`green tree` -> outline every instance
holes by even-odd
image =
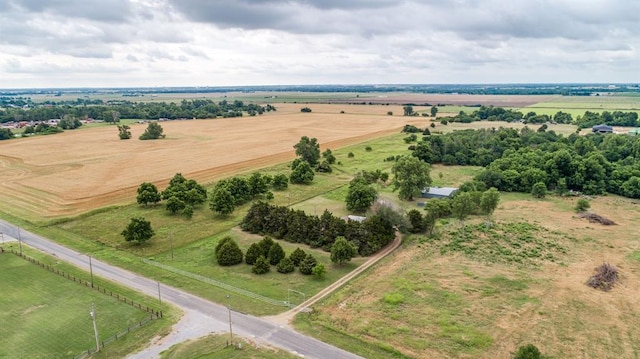
[[[299,269],[302,274],[307,275],[311,275],[313,272],[313,268],[317,265],[317,261],[314,256],[310,255],[312,254],[307,254],[305,258],[301,262],[299,266]]]
[[[413,116],[414,112],[413,107],[409,105],[405,105],[403,108],[404,114],[404,116]]]
[[[256,261],[259,256],[263,255],[263,253],[262,249],[258,243],[252,243],[250,247],[248,248],[246,253],[245,256],[245,260],[246,264],[253,265]]]
[[[271,248],[275,243],[273,239],[269,236],[265,236],[260,242],[258,242],[259,245],[262,250],[262,255],[266,258],[268,258],[269,252]]]
[[[577,201],[575,209],[577,213],[585,212],[590,208],[590,204],[588,200],[583,198],[581,198]]]
[[[132,136],[130,129],[131,128],[127,125],[117,125],[117,126],[119,133],[119,138],[122,140],[130,139]]]
[[[172,196],[167,199],[166,205],[166,209],[171,213],[173,214],[183,211],[186,206],[186,204],[176,196]]]
[[[514,359],[541,359],[542,355],[538,348],[535,345],[531,344],[526,344],[528,345],[520,346],[514,355]]]
[[[237,243],[233,239],[225,241],[219,249],[216,254],[217,263],[222,266],[229,266],[238,264],[243,262],[243,254]]]
[[[430,110],[431,117],[436,117],[437,113],[438,113],[438,107],[436,106],[432,106]]]
[[[225,236],[217,242],[216,246],[214,249],[214,255],[218,256],[217,255],[223,245],[228,242],[233,241],[233,239],[229,236]]]
[[[326,149],[323,153],[322,151],[322,157],[326,160],[328,164],[334,164],[336,160],[336,158],[335,156],[330,149]]]
[[[284,174],[278,174],[273,177],[271,184],[274,190],[279,191],[284,190],[288,188],[289,178]]]
[[[544,182],[536,182],[533,186],[531,192],[532,196],[536,198],[543,198],[545,197],[547,192],[547,188]]]
[[[290,254],[290,257],[295,266],[299,266],[306,256],[306,254],[303,249],[297,248]]]
[[[424,218],[420,211],[416,209],[411,209],[407,214],[407,216],[411,225],[409,229],[409,233],[423,233],[426,229],[426,223]]]
[[[473,200],[472,194],[468,192],[463,192],[456,195],[452,200],[451,209],[453,216],[461,222],[463,239],[464,237],[465,225],[464,220],[474,211],[475,207]]]
[[[314,176],[314,172],[309,163],[303,160],[295,160],[292,165],[292,171],[290,177],[291,183],[298,184],[310,184],[313,180]]]
[[[268,259],[270,264],[273,265],[277,265],[282,259],[286,257],[286,255],[282,247],[279,243],[274,243],[270,248],[268,252]]]
[[[369,209],[374,202],[377,197],[377,191],[373,187],[366,184],[361,181],[352,181],[349,187],[348,192],[346,198],[346,206],[348,210],[353,212],[362,213]]]
[[[150,122],[147,128],[143,134],[138,138],[141,140],[153,140],[163,138],[165,138],[165,135],[163,133],[163,128],[156,122]]]
[[[146,221],[144,217],[135,217],[130,219],[130,223],[126,227],[121,233],[125,240],[129,242],[133,242],[137,244],[141,244],[149,240],[155,233],[151,226],[150,221]]]
[[[10,129],[0,128],[0,140],[7,140],[13,138],[14,136],[13,132]]]
[[[225,187],[221,187],[216,189],[211,197],[210,205],[210,209],[215,212],[225,216],[230,214],[234,211],[235,207],[234,197],[231,194]]]
[[[310,138],[306,136],[303,136],[298,143],[293,146],[295,150],[296,155],[306,162],[311,166],[316,166],[320,158],[320,147],[318,142],[316,138]]]
[[[277,264],[276,268],[278,272],[283,273],[290,273],[294,271],[295,270],[295,266],[293,262],[290,258],[284,258]]]
[[[480,204],[480,211],[488,216],[491,216],[497,207],[500,200],[500,192],[495,188],[493,187],[482,193]]]
[[[357,251],[355,247],[349,242],[348,242],[346,238],[342,236],[338,236],[335,241],[331,247],[331,251],[330,258],[332,262],[336,264],[341,265],[346,262],[349,262],[356,255]]]
[[[326,269],[324,265],[325,264],[320,263],[316,265],[315,265],[312,270],[312,274],[316,277],[321,279],[322,278],[323,278],[326,273]]]
[[[137,195],[136,199],[138,204],[146,205],[150,204],[154,204],[158,203],[161,199],[160,193],[159,193],[157,188],[154,184],[147,182],[143,182],[137,190]]]
[[[269,272],[270,270],[270,266],[268,260],[263,256],[259,256],[256,261],[252,268],[252,272],[255,274],[265,274]]]
[[[419,195],[421,190],[428,186],[432,182],[429,174],[430,168],[428,164],[413,156],[403,156],[393,165],[392,172],[394,176],[392,183],[394,190],[399,190],[398,195],[401,200],[413,200],[414,196]]]

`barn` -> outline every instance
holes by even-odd
[[[422,190],[421,195],[422,198],[451,198],[459,188],[445,187],[430,187]]]
[[[592,132],[595,133],[613,133],[613,129],[612,127],[607,125],[601,124],[602,125],[597,125],[592,127]]]

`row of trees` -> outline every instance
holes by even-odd
[[[179,103],[168,102],[147,102],[113,101],[98,105],[93,104],[73,104],[69,103],[41,105],[25,109],[21,108],[10,107],[0,112],[0,122],[19,121],[42,121],[52,119],[62,119],[66,117],[81,119],[90,118],[107,122],[118,122],[120,118],[147,120],[166,118],[170,119],[189,118],[241,117],[245,112],[251,116],[277,110],[271,105],[262,106],[254,104],[247,104],[238,100],[231,102],[224,100],[217,103],[210,99],[198,99],[196,100],[183,100]]]
[[[166,189],[161,192],[153,183],[145,182],[140,185],[137,190],[137,203],[145,206],[154,205],[164,200],[168,211],[173,214],[179,213],[190,219],[193,214],[193,209],[209,200],[209,207],[212,211],[224,215],[232,214],[236,207],[257,198],[273,199],[273,195],[269,189],[282,190],[288,188],[288,178],[283,173],[274,176],[264,175],[258,172],[254,172],[248,177],[234,177],[219,181],[209,194],[205,187],[192,179],[187,179],[180,173],[175,174]]]
[[[354,245],[360,255],[367,256],[375,252],[393,240],[395,235],[393,225],[389,220],[378,215],[372,215],[362,222],[341,219],[332,215],[329,211],[325,210],[321,216],[307,215],[303,210],[294,210],[287,207],[271,205],[264,202],[255,202],[242,221],[241,228],[247,232],[270,236],[296,243],[303,243],[315,248],[319,247],[329,252],[337,237],[345,237],[348,242]]]
[[[639,126],[638,117],[638,113],[632,111],[628,112],[616,111],[613,112],[605,111],[598,113],[586,111],[583,116],[577,116],[574,122],[571,114],[565,112],[559,111],[552,116],[541,114],[531,111],[524,114],[520,111],[491,106],[480,106],[478,110],[468,113],[464,111],[460,111],[458,115],[445,118],[449,122],[455,122],[468,123],[485,120],[492,121],[503,121],[510,122],[523,121],[524,123],[539,124],[550,122],[561,124],[570,124],[574,123],[581,128],[586,128],[601,124],[605,124],[615,126],[627,126],[634,127]]]

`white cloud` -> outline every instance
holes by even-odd
[[[105,0],[98,2],[79,0],[0,0],[0,87],[147,86],[349,83],[590,82],[640,82],[640,27],[637,22],[640,3],[633,0],[533,0],[510,1],[494,0],[298,0],[242,0],[228,1],[190,0]]]

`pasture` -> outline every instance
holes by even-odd
[[[497,224],[527,223],[543,230],[526,235],[533,239],[552,238],[552,255],[537,264],[512,262],[499,247],[488,248],[483,252],[482,245],[501,242],[474,242],[472,234],[467,234],[468,240],[460,242],[459,222],[454,220],[439,221],[436,237],[410,236],[401,249],[386,259],[366,276],[361,276],[314,308],[313,316],[299,315],[296,319],[296,328],[328,341],[338,343],[367,357],[467,357],[482,358],[509,357],[521,345],[533,343],[546,355],[556,358],[604,358],[637,357],[640,345],[639,326],[640,310],[636,299],[640,294],[640,245],[633,224],[640,220],[640,212],[635,201],[611,195],[592,199],[592,211],[614,220],[619,225],[609,227],[593,224],[577,217],[573,210],[576,198],[549,197],[539,201],[526,194],[503,194],[501,202],[493,217]],[[622,282],[609,292],[598,291],[584,284],[602,262],[609,262],[622,270]],[[521,226],[516,226],[499,236],[523,235]],[[482,224],[486,219],[478,217],[470,221],[468,233],[473,233],[473,224]],[[447,179],[448,173],[458,171],[455,167],[438,168]],[[452,242],[464,245],[455,249]]]
[[[13,254],[5,253],[0,255],[0,280],[6,285],[0,300],[0,321],[2,325],[0,329],[0,357],[15,358],[71,358],[90,348],[95,348],[95,341],[92,320],[89,314],[92,304],[96,304],[97,324],[100,340],[104,340],[127,329],[127,327],[148,317],[148,314],[120,301],[50,272]],[[153,326],[154,331],[158,330],[158,326]]]

